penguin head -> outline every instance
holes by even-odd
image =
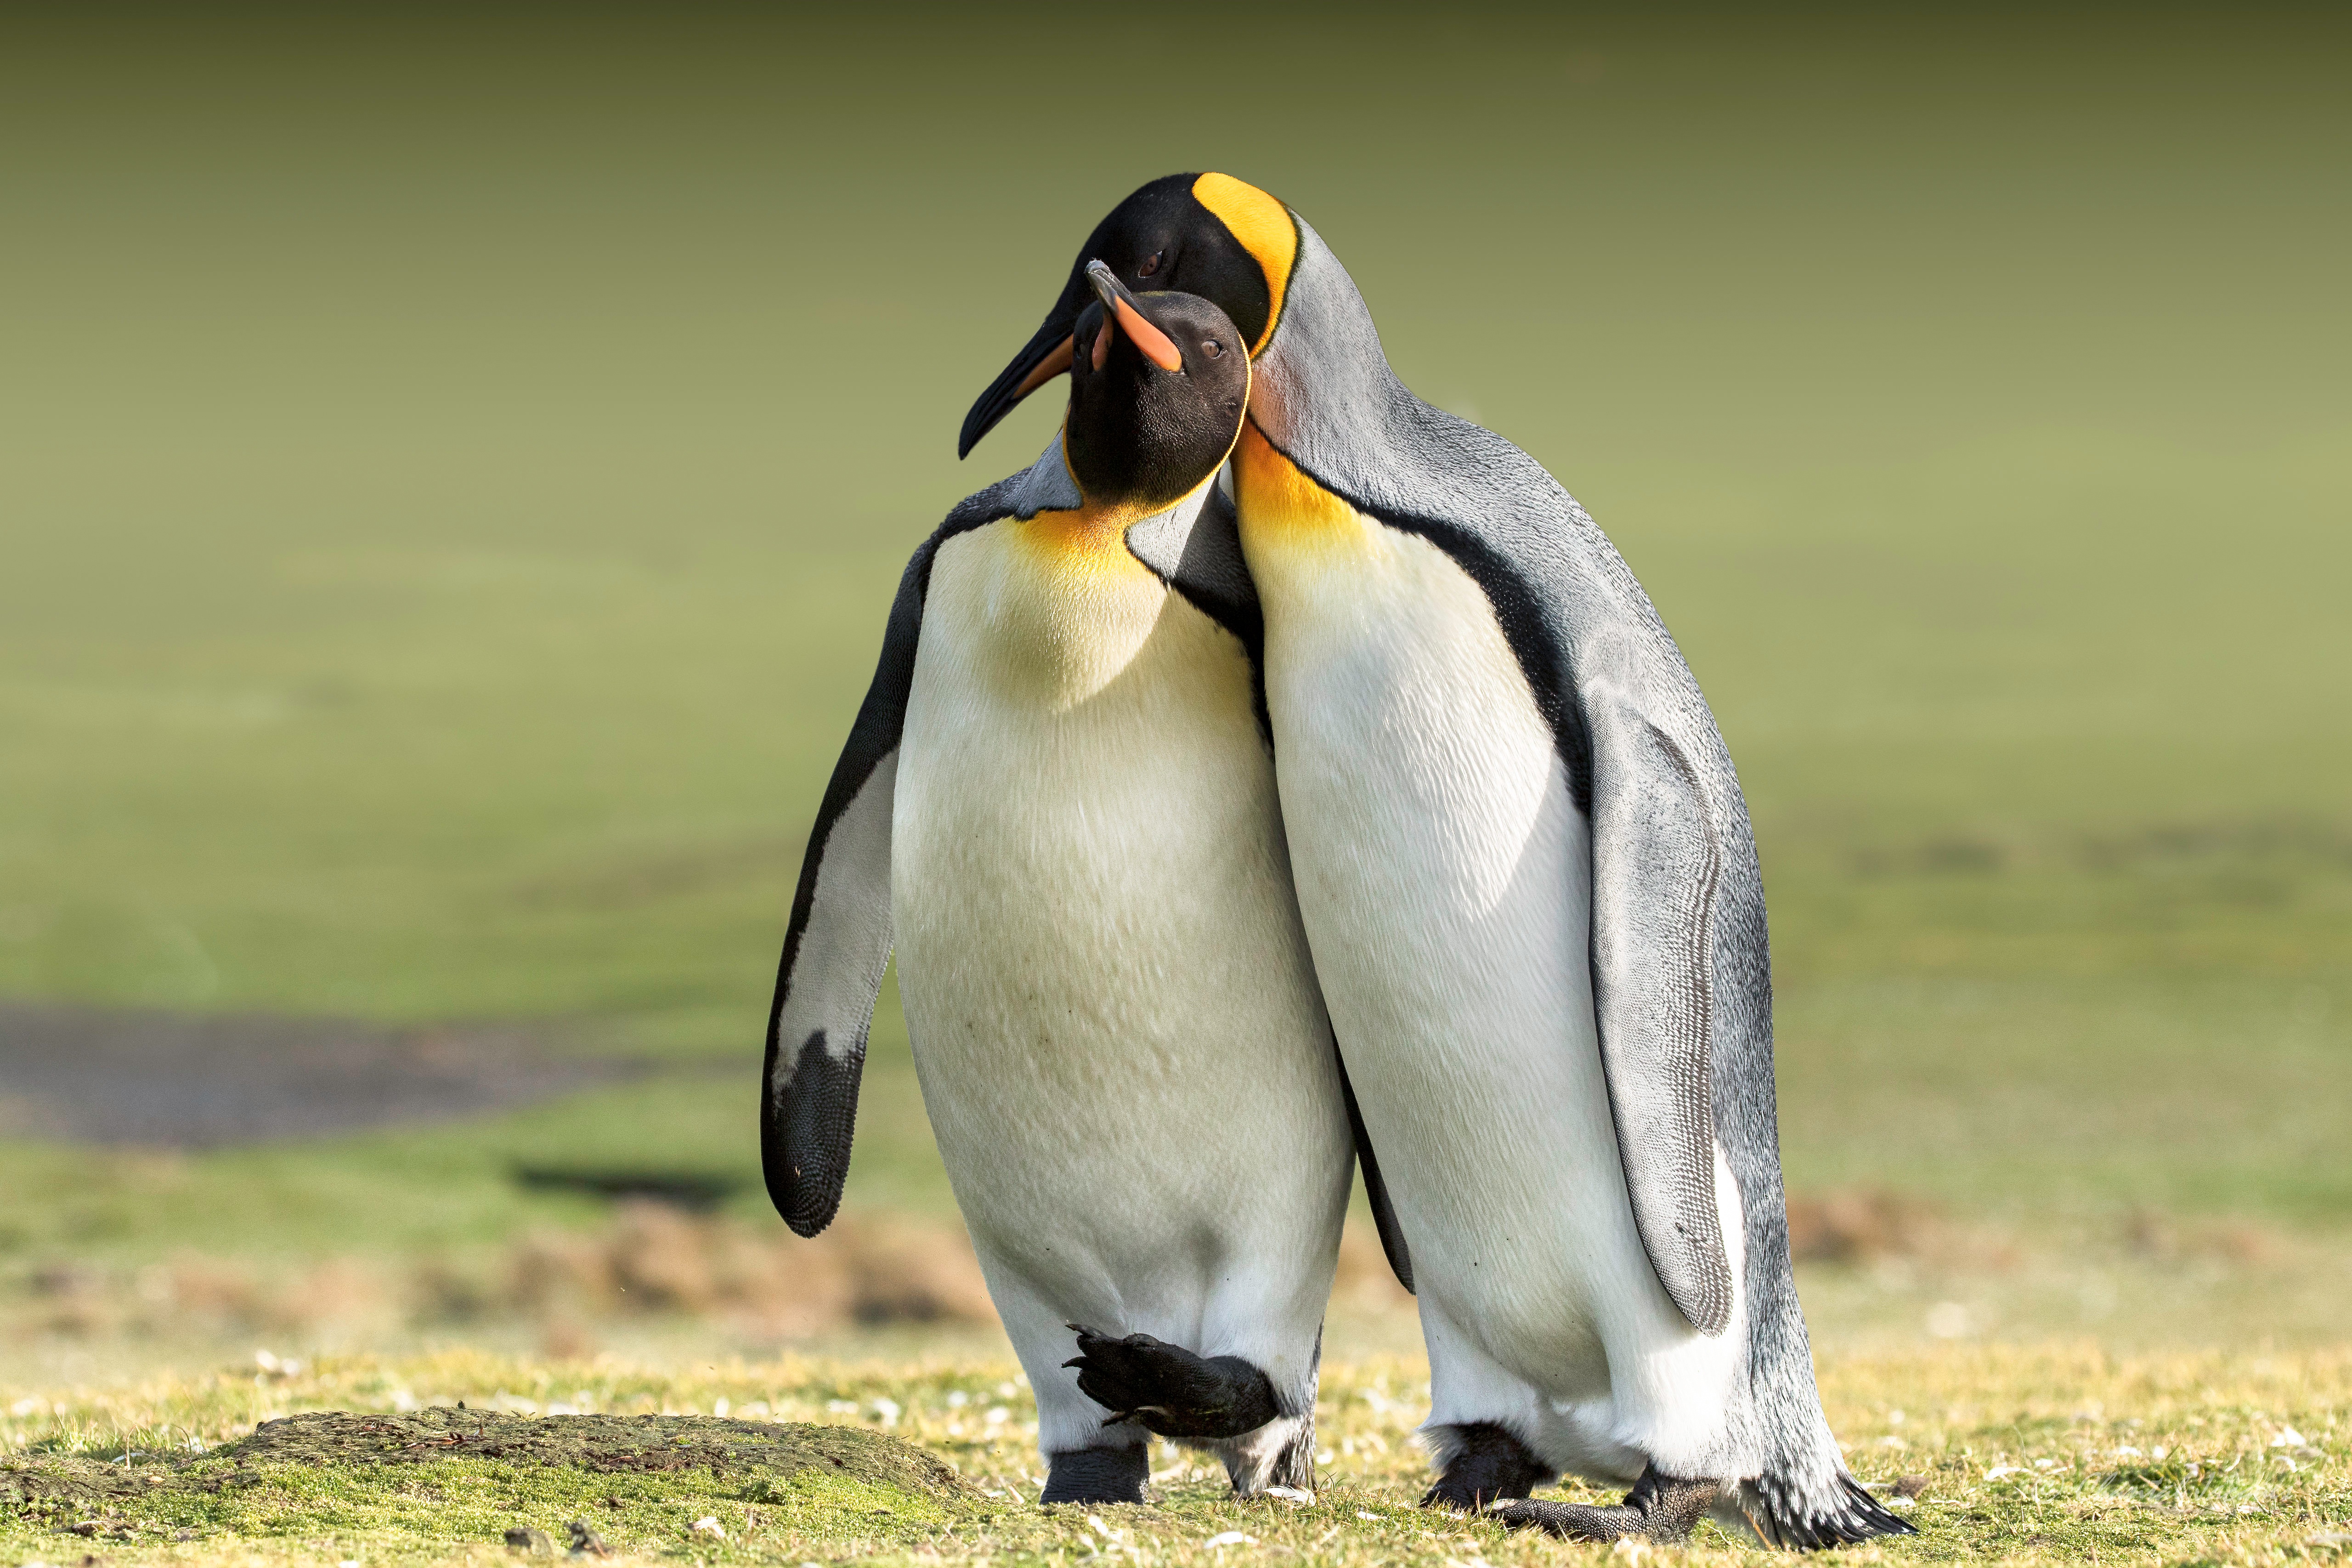
[[[1284,204],[1258,188],[1220,174],[1179,174],[1148,183],[1118,205],[1090,235],[1044,324],[971,407],[960,434],[959,457],[964,456],[1020,402],[1051,378],[1070,369],[1080,342],[1079,318],[1098,303],[1087,269],[1098,262],[1129,289],[1179,291],[1205,299],[1223,311],[1252,357],[1261,352],[1272,336],[1298,246],[1296,222]]]
[[[1249,357],[1234,322],[1213,302],[1184,292],[1132,292],[1106,264],[1097,261],[1084,271],[1094,299],[1074,323],[1070,399],[1065,428],[1065,451],[1073,475],[1088,504],[1146,514],[1162,510],[1200,488],[1226,458],[1238,437],[1250,386]]]

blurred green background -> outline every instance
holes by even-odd
[[[134,1265],[174,1247],[288,1256],[485,1243],[527,1223],[588,1223],[588,1200],[514,1190],[505,1163],[547,1148],[749,1173],[759,1041],[788,893],[817,795],[867,678],[898,566],[956,499],[1029,460],[1059,418],[1042,395],[959,466],[959,418],[1043,313],[1091,223],[1137,183],[1176,168],[1234,172],[1294,203],[1355,273],[1409,385],[1526,446],[1582,499],[1643,579],[1706,685],[1752,801],[1773,912],[1786,1158],[1799,1190],[1890,1192],[2005,1235],[2139,1237],[2151,1213],[2255,1226],[2336,1291],[2352,1273],[2352,208],[2348,26],[2322,14],[1798,15],[891,10],[815,22],[781,8],[23,8],[0,21],[0,996],[63,1003],[426,1021],[530,1019],[568,1048],[653,1056],[690,1071],[486,1121],[140,1163],[18,1135],[0,1146],[11,1211],[0,1260],[27,1279],[65,1256]],[[851,1205],[949,1215],[897,1016],[885,1003]]]

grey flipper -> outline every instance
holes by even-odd
[[[1723,1331],[1734,1310],[1734,1283],[1717,1205],[1714,1105],[1710,1073],[1716,992],[1714,921],[1724,869],[1719,830],[1701,774],[1685,746],[1649,718],[1639,698],[1609,682],[1592,681],[1579,689],[1592,759],[1592,974],[1601,1050],[1633,1214],[1661,1281],[1693,1326],[1710,1335]]]
[[[1139,560],[1242,643],[1252,670],[1253,700],[1261,735],[1271,751],[1272,734],[1264,683],[1264,623],[1260,601],[1242,552],[1234,502],[1220,484],[1211,484],[1197,498],[1130,526],[1125,536],[1129,549]],[[1398,1280],[1410,1294],[1413,1289],[1410,1256],[1341,1058],[1339,1066],[1354,1143],[1383,1251]]]
[[[904,572],[889,616],[877,668],[819,807],[793,900],[768,1026],[761,1107],[761,1162],[770,1198],[793,1231],[808,1237],[823,1232],[837,1213],[849,1164],[858,1093],[873,1007],[891,952],[890,840],[896,757],[911,685],[930,568],[942,541],[1009,515],[1029,516],[1044,507],[1078,504],[1056,443],[1032,468],[965,500],[917,551]]]

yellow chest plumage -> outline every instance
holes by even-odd
[[[1413,564],[1401,558],[1400,551],[1413,542],[1365,515],[1297,468],[1248,425],[1234,452],[1234,496],[1242,550],[1267,616],[1269,633],[1296,630],[1318,637],[1322,629],[1345,626],[1367,632],[1387,601],[1409,592]]]
[[[1236,508],[1245,530],[1254,531],[1264,544],[1291,550],[1361,550],[1370,546],[1369,533],[1377,527],[1342,499],[1331,493],[1272,447],[1253,423],[1245,425],[1234,456]]]

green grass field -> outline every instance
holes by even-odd
[[[1418,1561],[1517,1565],[1626,1555],[1626,1548],[1572,1547],[1412,1507],[1426,1481],[1410,1435],[1424,1389],[1416,1364],[1384,1360],[1328,1369],[1318,1405],[1318,1487],[1312,1500],[1233,1501],[1219,1470],[1167,1444],[1153,1448],[1154,1505],[1040,1509],[1030,1398],[1009,1361],[739,1362],[667,1375],[609,1361],[588,1366],[446,1353],[155,1383],[100,1397],[30,1402],[6,1421],[18,1450],[0,1463],[0,1482],[42,1500],[14,1521],[0,1513],[0,1552],[54,1552],[60,1539],[134,1561],[420,1563],[502,1557],[505,1530],[538,1529],[560,1542],[578,1517],[623,1557],[722,1563],[824,1560],[1070,1562],[1125,1557],[1139,1564],[1300,1561],[1346,1566]],[[1920,1535],[1849,1551],[1847,1559],[1877,1563],[2185,1563],[2259,1565],[2343,1560],[2352,1537],[2352,1500],[2344,1489],[2352,1392],[2343,1356],[2114,1355],[2074,1347],[1832,1359],[1823,1389],[1859,1478],[1899,1489]],[[956,1468],[962,1487],[929,1489],[860,1464],[782,1484],[747,1467],[650,1475],[467,1456],[379,1467],[215,1451],[295,1409],[403,1412],[462,1400],[483,1414],[667,1415],[854,1426],[906,1438]],[[1708,1524],[1665,1561],[1769,1563]]]
[[[0,437],[0,994],[48,1001],[423,1020],[532,1019],[571,1047],[660,1058],[679,1074],[472,1123],[200,1154],[117,1158],[12,1131],[0,1147],[0,1382],[67,1405],[136,1370],[197,1375],[222,1350],[65,1333],[41,1292],[79,1268],[120,1287],[184,1252],[288,1277],[349,1258],[473,1267],[523,1233],[604,1224],[589,1199],[518,1190],[513,1163],[556,1158],[752,1172],[752,1079],[782,913],[817,793],[865,684],[898,565],[952,501],[1032,457],[1056,416],[1041,397],[959,467],[956,422],[1037,318],[1089,224],[1137,182],[1177,167],[1223,167],[1294,201],[1353,269],[1411,385],[1527,446],[1585,501],[1641,574],[1706,686],[1752,802],[1773,910],[1784,1142],[1793,1188],[1886,1194],[1923,1215],[1904,1244],[1810,1271],[1805,1289],[1832,1355],[1900,1356],[1958,1409],[2027,1408],[2034,1376],[1971,1346],[2095,1339],[2145,1354],[2337,1344],[2352,1265],[2352,316],[2344,24],[2298,14],[1994,19],[1408,16],[929,15],[824,25],[715,7],[667,13],[15,12],[0,26],[0,186],[10,191]],[[953,1225],[891,994],[885,994],[851,1205]],[[2300,1536],[2201,1517],[2104,1555],[2252,1562]],[[1368,1309],[1346,1365],[1412,1352],[1410,1324]],[[659,1325],[604,1341],[660,1364],[710,1342]],[[1919,1327],[1945,1301],[1975,1314],[1957,1350]],[[2310,1507],[2342,1523],[2343,1449]],[[2286,1394],[2222,1393],[2212,1409],[2286,1411]],[[1934,1439],[1990,1452],[1973,1416]],[[746,1189],[727,1223],[772,1225]]]

